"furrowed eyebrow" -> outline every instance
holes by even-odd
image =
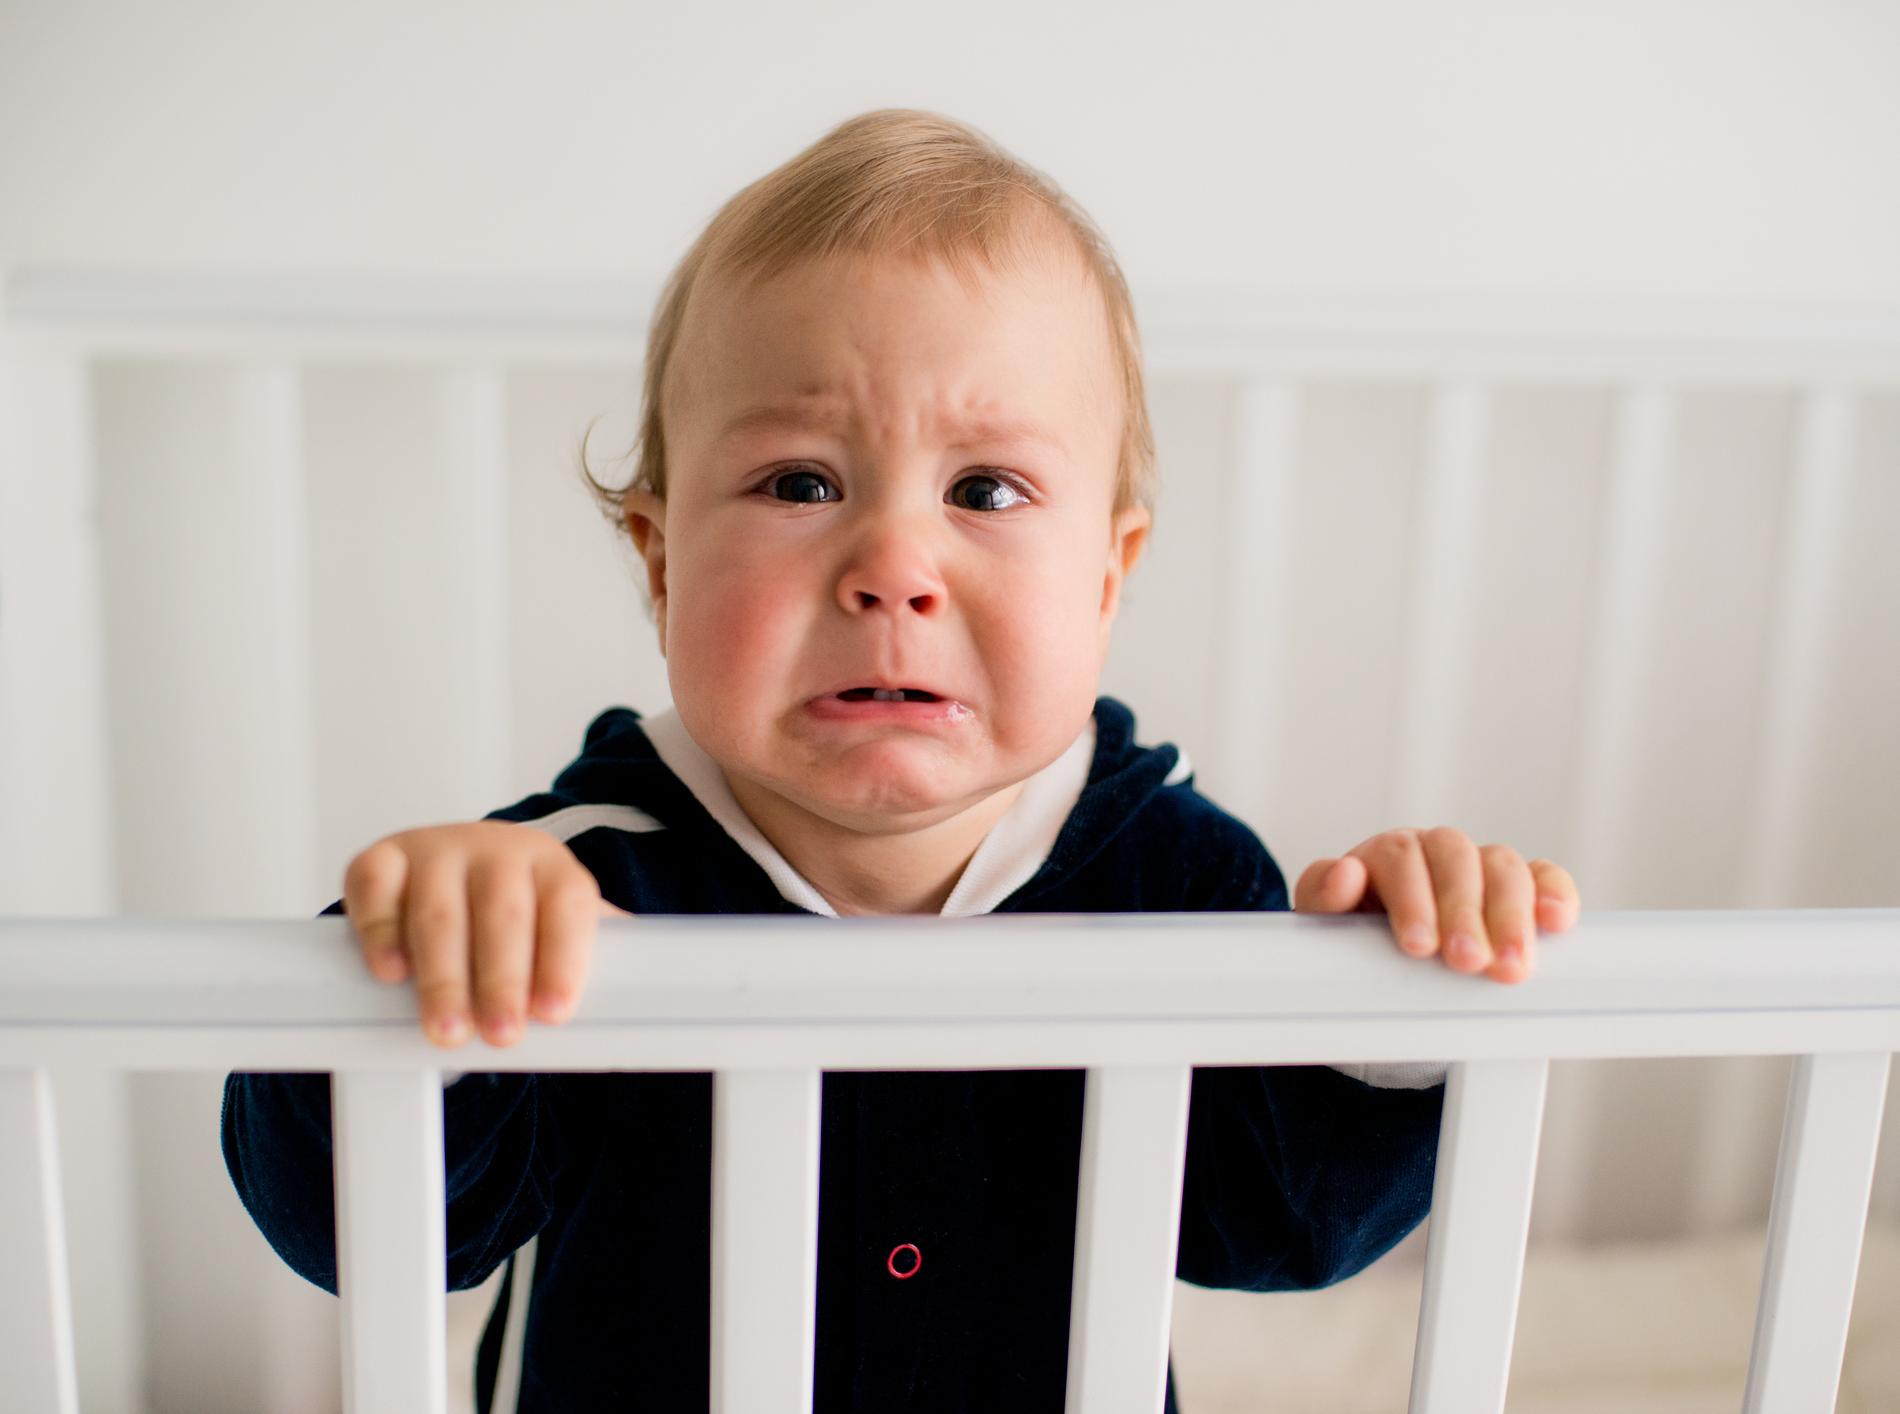
[[[719,434],[721,440],[747,432],[762,430],[808,431],[830,430],[838,419],[832,411],[809,405],[763,405],[739,414],[726,423]]]
[[[964,424],[960,430],[960,440],[951,445],[959,449],[983,444],[1004,443],[1023,443],[1037,446],[1052,452],[1061,453],[1063,449],[1059,441],[1034,422],[1002,419],[998,420],[979,420]]]
[[[837,411],[805,404],[773,404],[756,407],[739,414],[725,424],[718,437],[722,441],[748,432],[759,431],[830,431],[849,418]],[[978,417],[956,425],[952,446],[958,449],[995,442],[1016,442],[1034,444],[1059,453],[1062,449],[1059,441],[1037,424],[1026,419]]]

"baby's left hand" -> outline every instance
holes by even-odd
[[[1440,952],[1453,970],[1485,973],[1499,982],[1518,982],[1530,976],[1535,931],[1564,932],[1580,914],[1580,896],[1568,871],[1546,859],[1525,862],[1517,851],[1502,845],[1477,846],[1460,830],[1444,826],[1428,830],[1396,829],[1372,837],[1341,858],[1316,860],[1302,875],[1295,892],[1295,911],[1311,913],[1388,912],[1395,938],[1406,952],[1422,958]]]

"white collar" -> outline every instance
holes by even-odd
[[[1096,728],[1092,713],[1079,736],[1059,757],[1026,780],[1016,800],[987,833],[942,906],[942,917],[963,917],[990,912],[1040,869],[1087,781],[1094,754]],[[785,899],[811,912],[835,917],[837,912],[809,881],[796,871],[744,812],[731,791],[718,764],[688,734],[674,708],[640,722],[659,759],[685,784],[705,810],[766,873]]]

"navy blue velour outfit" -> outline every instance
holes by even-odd
[[[815,1408],[822,1413],[1060,1414],[1064,1397],[1084,1075],[1079,1070],[829,1073],[823,1076]],[[600,1410],[692,1411],[708,1407],[711,1078],[701,1073],[471,1073],[444,1089],[449,1289],[475,1287],[523,1247],[521,1272],[503,1284],[476,1362],[478,1409],[553,1414]],[[1202,1286],[1262,1291],[1326,1286],[1359,1271],[1414,1229],[1429,1205],[1444,1085],[1377,1085],[1332,1066],[1198,1067],[1193,1074],[1177,1264],[1180,1278]],[[1283,874],[1252,831],[1197,793],[1174,746],[1138,747],[1129,709],[1103,696],[1078,760],[1079,790],[1034,871],[993,905],[998,913],[1288,910]],[[547,825],[565,840],[613,903],[636,914],[805,912],[663,759],[638,712],[612,707],[590,724],[582,754],[543,792],[488,817]],[[280,1257],[312,1283],[336,1291],[329,1075],[232,1073],[226,1083],[221,1135],[226,1164],[243,1203]],[[497,1389],[504,1330],[518,1340],[519,1388]]]

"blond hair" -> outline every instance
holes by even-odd
[[[628,485],[615,490],[596,481],[586,463],[586,437],[581,442],[581,469],[605,516],[625,528],[625,497],[638,488],[665,498],[668,474],[661,404],[690,298],[699,281],[717,273],[768,278],[801,262],[840,253],[873,255],[899,252],[936,257],[966,277],[975,262],[996,270],[1020,258],[1049,226],[1067,234],[1102,295],[1123,393],[1123,418],[1113,509],[1154,504],[1155,456],[1144,385],[1138,330],[1127,285],[1107,242],[1087,214],[1052,182],[964,123],[920,110],[883,109],[853,117],[725,202],[680,262],[662,289],[648,333],[640,430],[632,453],[637,467]]]

